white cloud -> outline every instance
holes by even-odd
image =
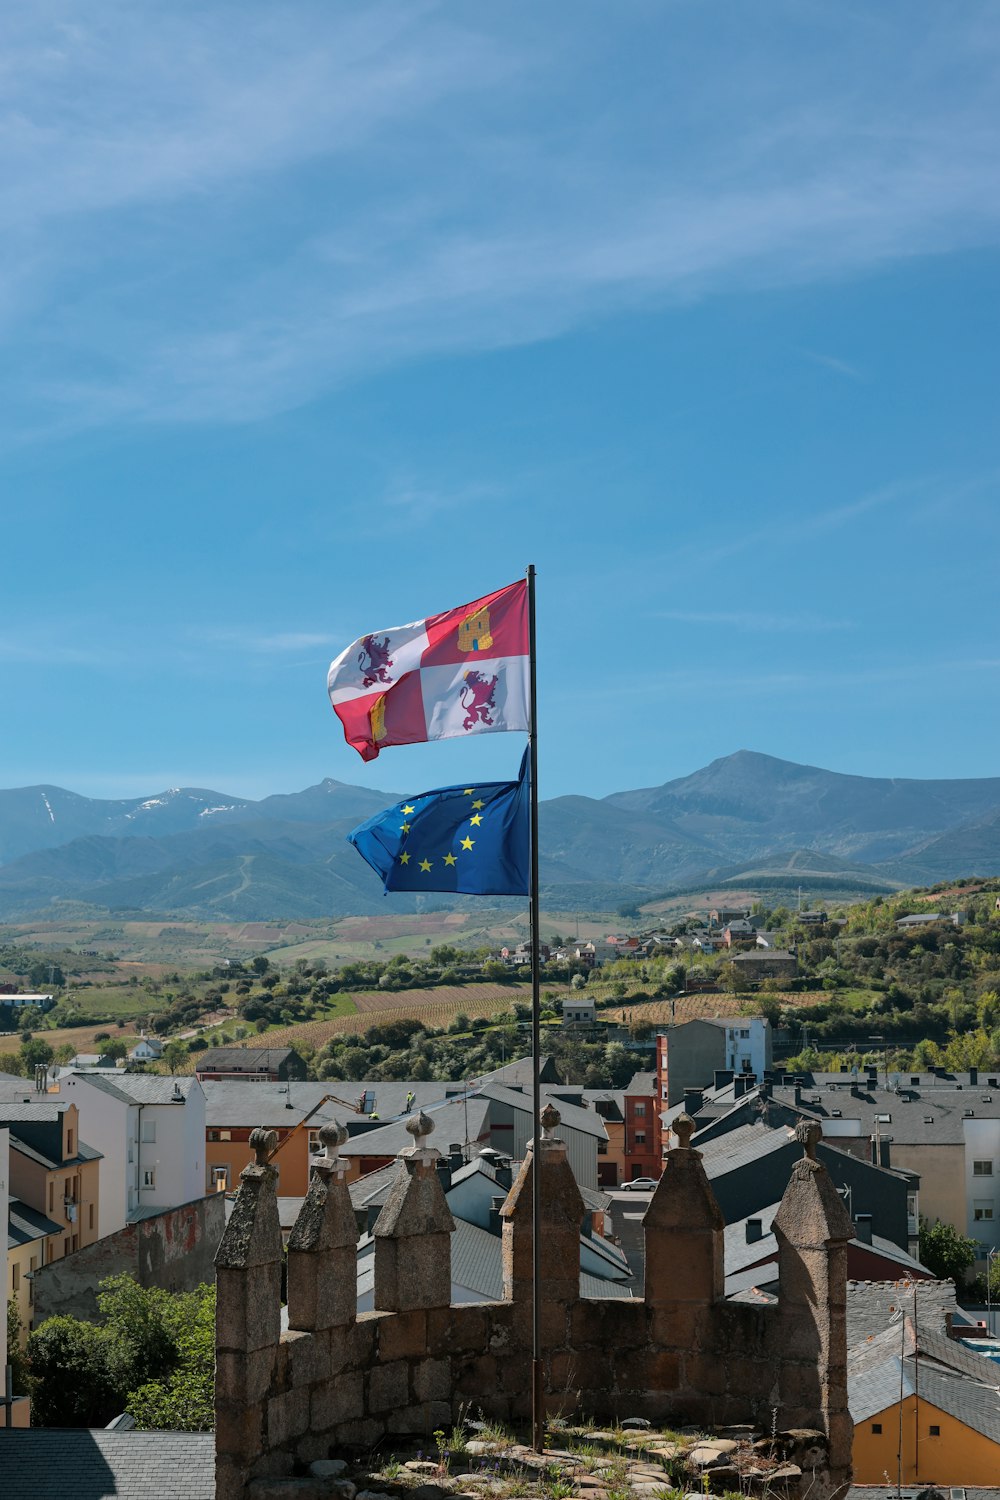
[[[995,244],[1000,236],[997,31],[991,7],[973,3],[945,15],[929,4],[907,13],[828,2],[804,8],[769,0],[782,25],[772,33],[736,19],[722,34],[702,7],[652,7],[627,32],[599,5],[471,11],[435,4],[169,7],[116,3],[94,12],[56,3],[9,18],[0,134],[6,276],[0,278],[0,321],[9,345],[6,428],[13,435],[121,421],[233,422],[268,415],[389,364],[541,340],[613,311],[865,272],[911,256]],[[863,376],[837,355],[803,353],[849,379]],[[613,111],[607,108],[608,69],[618,80]]]

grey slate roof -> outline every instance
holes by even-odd
[[[654,1072],[642,1071],[635,1073],[623,1092],[627,1095],[656,1096],[657,1091],[656,1084],[656,1076]]]
[[[836,1084],[826,1083],[818,1087],[802,1086],[800,1106],[821,1120],[829,1117],[834,1109],[840,1110],[842,1120],[859,1120],[861,1137],[874,1133],[876,1115],[891,1115],[890,1121],[879,1123],[879,1133],[899,1144],[947,1145],[964,1143],[964,1113],[971,1109],[975,1118],[1000,1119],[1000,1088],[957,1086],[937,1083],[927,1087],[908,1087],[905,1078],[898,1093],[881,1086],[869,1087],[866,1080],[858,1080],[859,1097],[851,1095],[851,1078],[839,1075]],[[774,1100],[794,1107],[794,1088],[786,1085],[774,1087]]]
[[[440,1149],[450,1141],[465,1140],[467,1119],[469,1140],[476,1141],[486,1133],[489,1103],[481,1097],[471,1095],[466,1104],[464,1098],[460,1101],[422,1106],[435,1123],[434,1144]],[[346,1158],[365,1156],[395,1156],[403,1149],[413,1145],[413,1138],[405,1127],[408,1116],[388,1121],[385,1125],[352,1137],[342,1150]]]
[[[237,1069],[243,1073],[274,1071],[294,1053],[294,1048],[249,1047],[223,1047],[209,1048],[199,1054],[195,1065],[197,1071],[213,1071],[219,1069]]]
[[[12,1197],[9,1201],[8,1220],[8,1248],[14,1248],[45,1237],[51,1234],[66,1234],[64,1228],[33,1208]]]
[[[903,1315],[912,1316],[916,1288],[918,1326],[923,1332],[946,1336],[946,1314],[958,1312],[954,1282],[922,1279],[908,1283],[904,1277],[897,1281],[848,1281],[846,1315],[848,1350],[853,1350],[871,1337],[882,1334],[893,1318],[898,1323]]]
[[[0,1471],[4,1500],[100,1500],[214,1500],[214,1434],[209,1433],[149,1432],[112,1432],[105,1429],[28,1429],[0,1429]]]
[[[198,1080],[191,1076],[177,1077],[140,1073],[119,1072],[113,1077],[107,1077],[96,1074],[86,1074],[87,1083],[105,1093],[126,1102],[147,1105],[184,1104],[189,1094],[200,1086]]]
[[[543,1085],[541,1092],[543,1104],[551,1097],[551,1101],[558,1110],[564,1126],[596,1137],[600,1140],[607,1140],[607,1132],[601,1117],[593,1110],[571,1104],[561,1097],[559,1087],[552,1089]],[[532,1097],[530,1093],[526,1093],[491,1082],[484,1085],[480,1096],[494,1099],[498,1102],[507,1104],[516,1109],[532,1113]]]
[[[53,1159],[46,1156],[16,1136],[16,1126],[11,1132],[10,1147],[48,1170],[59,1170],[94,1160],[103,1159],[103,1153],[99,1152],[82,1142],[78,1143],[77,1155],[63,1159]]]

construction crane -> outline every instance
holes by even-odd
[[[309,1122],[326,1103],[332,1102],[341,1105],[353,1113],[364,1113],[362,1108],[364,1096],[353,1102],[349,1102],[331,1093],[326,1093],[278,1143],[268,1156],[268,1161],[272,1160],[285,1145],[294,1138],[307,1126]],[[288,1107],[292,1107],[289,1099]]]

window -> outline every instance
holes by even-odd
[[[974,1200],[974,1221],[980,1222],[985,1221],[992,1221],[994,1217],[994,1206],[992,1200]]]
[[[929,1436],[940,1436],[940,1425],[929,1425]]]
[[[94,1222],[94,1206],[92,1202],[89,1206],[89,1222],[88,1226],[91,1231],[94,1230],[95,1225]]]
[[[748,1027],[747,1029],[742,1029],[738,1032],[741,1039],[749,1039],[750,1035],[750,1031]]]
[[[48,1186],[48,1211],[50,1215],[54,1210],[54,1182],[50,1179]]]
[[[882,1114],[876,1114],[874,1118],[877,1124],[891,1124],[891,1114],[887,1113]]]
[[[883,1429],[881,1423],[874,1423],[874,1421],[871,1425],[871,1432],[874,1434],[881,1434]]]
[[[640,1145],[645,1144],[646,1137],[644,1131],[636,1131],[634,1139],[636,1145]]]
[[[644,1118],[646,1113],[646,1106],[644,1102],[635,1104],[634,1109],[635,1116],[638,1118]]]
[[[155,1119],[143,1119],[141,1126],[141,1141],[145,1143],[155,1143],[156,1139],[156,1124]]]
[[[19,1288],[20,1274],[20,1267],[15,1261],[12,1265],[12,1291],[17,1292]]]
[[[75,1155],[74,1142],[74,1133],[73,1129],[67,1129],[67,1155],[71,1157]]]
[[[977,1160],[973,1162],[973,1176],[993,1176],[993,1164],[992,1160]]]
[[[149,1189],[155,1188],[155,1168],[147,1168],[143,1170],[143,1189]]]
[[[229,1168],[226,1166],[214,1166],[212,1169],[212,1187],[214,1191],[224,1191],[228,1189],[229,1179]]]
[[[231,1141],[231,1130],[214,1129],[208,1131],[208,1137],[209,1141]]]

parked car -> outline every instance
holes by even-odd
[[[638,1177],[621,1185],[623,1191],[654,1191],[658,1184],[657,1180],[649,1177]]]

